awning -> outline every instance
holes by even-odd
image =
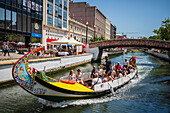
[[[70,39],[70,44],[83,45],[83,43],[77,41],[73,38]]]
[[[64,38],[61,38],[57,41],[51,41],[51,44],[70,44],[70,42],[66,37],[62,37]]]
[[[47,39],[47,42],[58,41],[58,39]]]

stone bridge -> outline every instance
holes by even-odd
[[[89,43],[89,49],[94,48],[98,47],[96,48],[98,48],[98,52],[99,51],[97,56],[99,57],[95,60],[99,59],[98,60],[102,59],[101,58],[101,56],[103,52],[103,49],[108,48],[123,47],[135,47],[140,48],[138,47],[145,48],[154,48],[159,49],[168,50],[168,54],[170,58],[170,41],[157,40],[149,39],[120,39],[116,40],[109,40],[94,42]],[[95,50],[96,51],[97,49]]]

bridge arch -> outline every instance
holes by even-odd
[[[133,47],[150,48],[148,49],[152,48],[159,49],[168,50],[168,55],[170,59],[170,41],[157,40],[151,39],[119,39],[117,40],[109,40],[94,42],[89,43],[89,48],[93,48],[98,47],[99,51],[98,58],[95,60],[100,60],[102,55],[103,49],[108,48],[123,47]]]

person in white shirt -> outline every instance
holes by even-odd
[[[135,70],[131,67],[133,66],[130,66],[130,73],[133,73],[134,71]]]
[[[102,82],[101,78],[98,77],[98,72],[97,74],[96,72],[95,77],[92,81],[91,89],[92,88],[94,87],[94,85],[102,83]]]
[[[78,69],[77,72],[76,76],[77,80],[78,83],[83,84],[84,84],[82,77],[81,69]]]
[[[128,62],[126,57],[125,60],[123,63],[123,67],[127,68],[128,66]]]

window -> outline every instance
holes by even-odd
[[[1,8],[0,9],[1,14],[0,19],[0,28],[4,28],[5,26],[5,9]]]
[[[6,3],[10,5],[11,5],[11,0],[6,0]]]
[[[53,3],[53,0],[47,0],[52,3]]]
[[[66,28],[67,28],[67,21],[63,20],[63,27]]]
[[[9,29],[11,28],[11,11],[10,10],[6,10],[6,28]]]
[[[47,25],[52,26],[53,24],[53,17],[51,15],[47,15]]]
[[[63,12],[63,19],[66,20],[67,20],[67,11],[65,9]]]
[[[58,19],[55,17],[54,23],[55,27],[58,27]]]
[[[58,13],[58,15],[62,16],[62,10],[59,6]]]
[[[47,13],[53,15],[53,4],[51,2],[47,2]]]
[[[26,32],[26,24],[27,26],[26,21],[26,15],[23,14],[22,16],[23,20],[23,25],[22,23],[23,28],[22,26],[24,32]]]
[[[17,22],[16,24],[17,20],[16,12],[12,12],[12,29],[16,29],[16,26]]]
[[[26,8],[27,4],[27,0],[23,0],[23,6],[25,6]]]
[[[61,28],[61,19],[58,19],[58,27]]]
[[[59,3],[61,7],[62,5],[62,0],[59,0]]]
[[[67,9],[67,0],[64,0],[64,8]]]
[[[70,27],[72,30],[72,25]]]
[[[55,16],[58,17],[58,6],[55,6]]]
[[[59,6],[59,0],[55,0],[55,4]]]

